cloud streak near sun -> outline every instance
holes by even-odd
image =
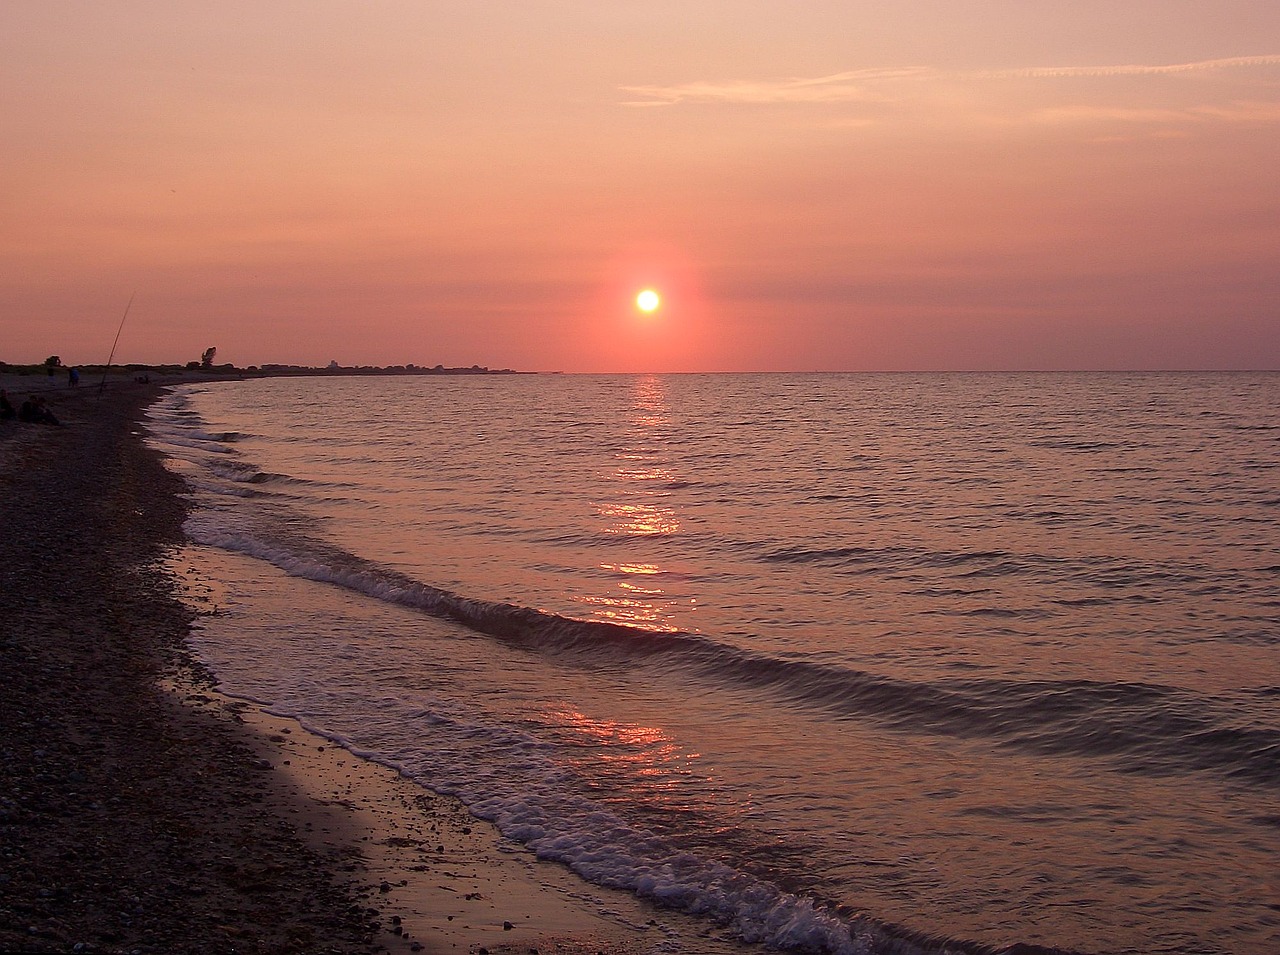
[[[622,86],[623,91],[642,98],[625,104],[637,106],[661,106],[689,102],[711,102],[749,104],[794,103],[829,103],[869,99],[868,83],[929,77],[937,72],[927,68],[903,68],[899,69],[872,69],[849,71],[822,77],[753,81],[731,81],[719,83],[701,81],[671,86]]]
[[[1012,70],[979,72],[967,75],[990,78],[1056,78],[1163,75],[1218,71],[1239,68],[1280,66],[1280,54],[1216,59],[1177,64],[1155,65],[1079,66],[1016,69]]]
[[[792,77],[775,80],[749,80],[720,82],[698,81],[684,84],[623,86],[620,90],[636,98],[624,102],[627,106],[655,107],[694,103],[757,105],[782,104],[825,104],[872,101],[889,97],[888,88],[898,84],[913,82],[1019,79],[1053,79],[1177,75],[1280,67],[1280,55],[1262,55],[1207,60],[1175,64],[1036,67],[1004,70],[950,72],[929,67],[854,70],[818,77]]]

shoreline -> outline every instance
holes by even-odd
[[[168,383],[125,388],[60,389],[55,409],[64,427],[0,422],[0,622],[0,725],[8,730],[0,749],[0,950],[102,952],[462,952],[621,953],[645,951],[663,940],[648,906],[628,896],[585,885],[561,867],[510,849],[492,827],[471,817],[458,801],[438,796],[248,703],[221,695],[188,646],[195,611],[181,599],[172,555],[184,544],[185,486],[144,443],[140,417]]]
[[[55,407],[64,427],[4,423],[0,436],[0,577],[0,619],[5,624],[0,645],[0,724],[8,729],[0,754],[0,950],[146,952],[373,952],[375,930],[344,886],[289,825],[266,807],[264,770],[238,728],[215,715],[171,708],[158,684],[163,674],[185,671],[199,677],[184,644],[192,614],[175,599],[156,562],[182,540],[183,486],[142,443],[136,422],[158,388],[116,389],[93,401],[88,390],[61,398]]]
[[[522,955],[535,950],[544,955],[628,955],[648,951],[645,906],[628,895],[585,885],[560,865],[536,860],[525,850],[505,842],[492,825],[471,815],[458,800],[426,790],[390,769],[362,758],[288,717],[275,715],[254,703],[226,695],[216,688],[177,679],[165,682],[173,707],[206,711],[212,716],[239,724],[260,764],[271,764],[266,800],[335,871],[350,873],[349,891],[378,925],[375,943],[389,953],[488,952],[492,955]],[[618,913],[631,909],[631,925],[619,924]],[[606,908],[614,918],[599,915]]]

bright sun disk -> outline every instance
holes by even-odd
[[[660,298],[657,292],[651,289],[646,289],[637,295],[636,300],[637,307],[643,312],[650,313],[656,310],[660,304]]]

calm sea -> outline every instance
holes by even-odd
[[[1077,952],[1276,955],[1280,942],[1280,374],[893,375],[532,376],[282,379],[181,386],[152,409],[152,434],[193,488],[189,560],[217,585],[219,610],[196,633],[197,649],[229,691],[264,703],[434,789],[456,795],[534,853],[564,862],[582,876],[698,915],[742,940],[811,952],[944,952],[1024,943]]]

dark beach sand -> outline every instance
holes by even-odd
[[[164,674],[196,682],[201,677],[183,649],[190,617],[154,564],[164,548],[181,540],[181,485],[132,434],[140,409],[157,395],[151,388],[111,390],[99,401],[93,388],[54,404],[64,428],[0,422],[0,728],[0,950],[142,952],[370,952],[375,936],[369,913],[332,873],[349,861],[320,858],[266,800],[268,773],[228,709],[180,707],[157,683]]]
[[[100,397],[97,387],[49,393],[63,428],[0,422],[0,952],[364,952],[377,951],[570,953],[643,951],[654,943],[641,908],[628,913],[629,932],[598,918],[595,902],[568,901],[562,870],[505,853],[494,830],[469,818],[458,803],[432,795],[289,724],[219,695],[185,647],[194,612],[177,595],[183,583],[162,559],[182,541],[183,485],[142,442],[138,420],[159,389],[120,383]],[[5,382],[16,405],[24,392]],[[611,896],[608,906],[639,905]]]

